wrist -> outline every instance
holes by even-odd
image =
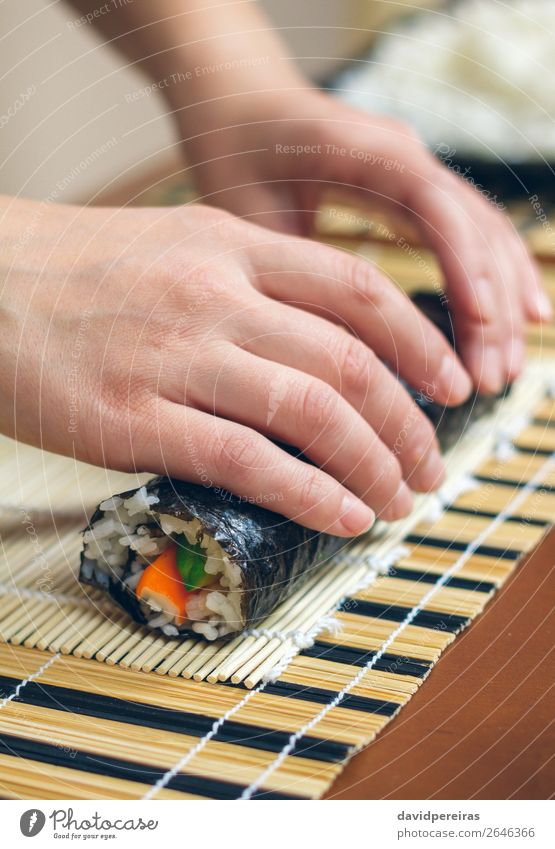
[[[280,122],[284,126],[296,117],[309,118],[312,102],[322,96],[301,74],[291,74],[287,80],[276,78],[269,80],[262,87],[258,79],[256,89],[244,89],[210,100],[206,100],[175,110],[175,117],[179,134],[183,144],[187,160],[192,164],[217,158],[233,152],[243,152],[267,145],[267,135],[279,133]]]

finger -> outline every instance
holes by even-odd
[[[515,255],[516,242],[510,224],[502,217],[488,210],[484,220],[483,229],[487,236],[492,254],[496,257],[499,276],[494,282],[497,311],[497,320],[494,326],[485,327],[484,337],[497,334],[496,342],[499,346],[499,356],[501,364],[501,371],[496,387],[491,387],[492,391],[499,391],[507,382],[511,382],[521,371],[524,361],[524,310],[523,285],[527,271],[521,255]],[[483,213],[482,203],[479,210]]]
[[[484,326],[478,323],[468,321],[463,322],[455,317],[455,330],[458,342],[458,349],[471,375],[475,386],[478,392],[485,395],[495,395],[499,393],[509,378],[503,377],[509,371],[496,335],[492,339]],[[511,362],[515,360],[513,356]]]
[[[413,502],[402,476],[398,461],[380,440],[368,424],[331,386],[300,371],[256,357],[237,348],[234,355],[228,358],[220,373],[212,398],[214,413],[254,428],[296,448],[367,503],[382,518],[392,520],[407,515]]]
[[[482,240],[468,211],[464,183],[452,174],[421,146],[417,150],[412,144],[405,150],[399,146],[395,129],[392,134],[391,163],[397,162],[395,150],[403,166],[402,170],[377,171],[364,165],[364,160],[347,159],[348,167],[345,177],[350,185],[367,189],[371,195],[378,191],[399,206],[400,210],[411,213],[424,242],[435,251],[450,289],[450,294],[457,299],[457,309],[473,320],[495,320],[495,303],[490,284],[491,261],[487,256],[487,243]]]
[[[521,287],[530,270],[515,267],[509,258],[507,244],[498,220],[469,187],[451,175],[443,173],[434,187],[429,185],[413,195],[410,204],[418,215],[424,236],[435,249],[446,276],[448,293],[455,322],[458,350],[479,391],[489,395],[498,393],[507,380],[513,379],[522,367],[523,355],[520,305],[521,297],[515,290],[516,273]]]
[[[553,314],[551,303],[544,285],[537,265],[520,236],[515,229],[510,219],[506,218],[504,223],[509,232],[506,241],[507,249],[513,261],[513,267],[517,276],[517,286],[521,299],[523,310],[523,315],[529,320],[535,322],[547,322],[552,320]]]
[[[304,309],[323,315],[329,320],[345,324],[383,359],[397,371],[417,390],[434,383],[436,401],[446,404],[460,404],[469,394],[471,387],[470,380],[444,336],[422,314],[398,288],[366,260],[307,240],[281,240],[255,247],[254,263],[257,274],[255,284],[267,295],[277,300],[303,302]]]
[[[515,283],[514,289],[523,305],[523,315],[531,321],[539,322],[552,320],[552,308],[537,265],[520,235],[509,217],[479,196],[474,188],[461,180],[457,183],[462,186],[469,201],[475,210],[476,221],[480,221],[486,212],[491,219],[492,231],[503,237],[503,243],[500,247],[500,254],[507,257],[510,261],[510,266]]]
[[[254,430],[166,400],[159,400],[154,415],[151,410],[151,426],[137,428],[133,448],[137,468],[208,486],[217,486],[314,530],[346,537],[356,536],[368,530],[375,518],[370,508],[326,473],[290,455]]]
[[[514,264],[509,257],[504,232],[491,212],[476,197],[468,204],[467,189],[449,175],[449,182],[440,181],[440,185],[426,188],[412,204],[419,213],[423,231],[429,242],[435,248],[447,278],[447,287],[454,317],[459,351],[479,391],[489,394],[499,392],[507,379],[512,379],[520,370],[523,358],[520,302],[522,297],[515,290],[516,281]]]
[[[468,211],[463,193],[454,188],[449,174],[444,175],[440,169],[430,174],[430,180],[417,179],[407,196],[407,203],[415,214],[424,239],[436,253],[446,279],[449,295],[458,311],[471,321],[494,323],[496,318],[496,306],[492,281],[498,272],[486,238],[477,228]],[[437,183],[432,183],[435,172]]]
[[[537,277],[531,261],[510,220],[479,197],[474,189],[463,182],[463,189],[468,198],[472,215],[487,240],[498,274],[492,277],[492,286],[497,307],[496,323],[485,326],[483,335],[490,340],[484,358],[488,365],[485,372],[489,377],[489,391],[497,392],[508,382],[514,380],[521,371],[524,363],[524,321],[526,309],[525,299],[530,286],[522,283]],[[481,357],[480,342],[476,342],[475,351],[470,350],[467,359],[472,358],[476,370],[476,361]],[[499,350],[491,350],[491,341]]]
[[[501,336],[499,342],[500,346],[502,369],[500,390],[507,382],[512,382],[521,372],[524,362],[524,311],[521,282],[522,278],[522,270],[510,248],[512,239],[507,239],[503,229],[498,226],[498,221],[493,221],[494,229],[491,236],[492,247],[499,259],[501,278],[496,287],[496,297],[499,315],[498,324]]]
[[[479,391],[484,394],[498,394],[506,384],[514,379],[522,368],[524,356],[523,335],[523,319],[520,293],[516,289],[516,282],[511,266],[511,262],[504,246],[499,246],[497,251],[499,260],[500,277],[492,282],[497,308],[496,323],[475,322],[455,313],[454,317],[457,345]],[[495,249],[497,233],[491,233],[491,243]]]
[[[532,270],[530,277],[532,282],[529,288],[524,287],[524,298],[525,314],[530,321],[539,322],[549,322],[553,320],[554,313],[552,304],[544,284],[539,270],[534,260],[530,257],[530,263]],[[526,250],[525,245],[521,246]]]
[[[392,180],[389,187],[382,187],[407,212],[411,211],[416,218],[425,241],[435,249],[447,279],[449,296],[458,329],[457,348],[481,391],[498,392],[506,380],[517,375],[522,365],[521,324],[520,317],[509,322],[505,305],[499,299],[500,288],[508,284],[514,294],[516,306],[521,303],[521,281],[530,278],[530,263],[514,256],[513,238],[509,239],[503,217],[494,213],[470,186],[450,173],[428,156],[420,155],[412,159],[410,174],[412,179]],[[368,185],[368,174],[359,166],[358,171],[350,174],[351,181],[362,186]],[[507,261],[512,246],[512,261]],[[499,249],[493,248],[500,241]],[[485,344],[480,343],[483,334]]]
[[[292,306],[270,302],[271,306],[258,319],[258,327],[261,323],[265,331],[259,333],[256,322],[243,347],[258,356],[303,372],[325,382],[342,395],[354,410],[358,411],[381,440],[399,460],[405,479],[412,489],[426,491],[436,488],[443,478],[443,468],[433,427],[392,373],[386,368],[369,348],[346,331],[317,316],[310,315]],[[246,373],[252,373],[255,363],[251,362],[249,367],[245,362]]]

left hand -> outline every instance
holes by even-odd
[[[509,219],[470,186],[437,161],[408,126],[384,116],[362,113],[317,90],[252,94],[251,98],[241,98],[242,106],[230,115],[228,100],[206,133],[194,134],[190,127],[182,126],[186,150],[203,202],[215,204],[267,227],[307,235],[311,230],[312,220],[324,190],[332,188],[354,192],[367,203],[391,211],[415,225],[425,245],[435,252],[445,277],[446,291],[455,326],[458,352],[480,392],[495,393],[520,372],[523,361],[524,322],[550,319],[551,309],[535,266]]]

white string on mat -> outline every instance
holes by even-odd
[[[10,696],[6,697],[0,701],[0,709],[4,708],[8,703],[19,696],[20,692],[27,684],[41,676],[49,667],[61,657],[61,654],[58,652],[52,656],[33,673],[19,683],[12,694]]]
[[[31,600],[37,600],[55,602],[62,604],[72,603],[78,605],[85,603],[88,607],[88,602],[83,602],[79,599],[69,594],[61,593],[48,593],[44,591],[36,590],[17,585],[10,586],[10,585],[0,582],[0,595],[4,595],[8,594],[17,595],[23,598]]]
[[[312,626],[312,628],[304,634],[302,641],[293,642],[292,646],[288,649],[278,663],[264,674],[263,681],[269,683],[277,680],[300,650],[311,647],[319,634],[323,632],[327,632],[334,636],[338,635],[342,627],[340,621],[329,615],[322,618]]]
[[[429,523],[435,523],[441,518],[447,506],[453,503],[458,497],[479,487],[480,485],[479,481],[470,474],[463,474],[455,479],[444,484],[437,493],[430,494],[429,499],[429,508],[423,518]]]
[[[429,506],[428,520],[435,521],[441,516],[446,506],[459,495],[477,485],[471,476],[465,475],[453,481],[447,482],[439,493],[440,497],[428,496],[433,501]],[[23,598],[36,599],[61,605],[65,604],[90,609],[89,597],[80,597],[65,593],[45,593],[25,587],[11,586],[0,583],[0,595],[7,593],[13,594],[17,593]],[[292,638],[302,648],[306,648],[301,628],[285,631],[265,629],[263,636],[267,639],[278,639],[284,642]],[[518,430],[530,417],[519,414],[497,431],[502,436],[514,436]],[[379,572],[386,572],[392,563],[387,561],[388,553],[384,556],[376,555],[368,556],[367,563]],[[364,556],[357,550],[342,555],[338,560],[339,565],[362,564]],[[105,598],[95,598],[91,595],[90,599],[99,610],[108,614],[115,612],[113,603]],[[4,508],[11,509],[13,505],[8,504]],[[378,537],[374,544],[381,544]],[[541,382],[545,390],[545,379]],[[255,632],[251,635],[257,640]]]
[[[277,678],[285,669],[300,649],[311,645],[318,634],[325,630],[336,634],[342,625],[333,616],[327,615],[318,620],[309,631],[304,632],[297,630],[290,632],[273,631],[269,629],[249,629],[248,636],[278,637],[284,640],[288,639],[297,640],[276,666],[265,675],[262,682],[255,688],[247,693],[243,699],[215,721],[210,730],[169,770],[158,780],[141,799],[150,800],[174,778],[207,744],[218,732],[227,720],[239,711],[256,694],[262,692],[266,685]],[[381,556],[374,555],[369,559],[370,567],[363,577],[350,590],[350,595],[368,586],[380,571],[385,571],[409,551],[403,546],[397,546]],[[346,596],[345,595],[337,604],[335,611]]]
[[[381,554],[372,554],[367,559],[367,570],[354,586],[350,587],[349,592],[336,601],[331,612],[320,618],[306,632],[299,628],[291,632],[275,631],[261,629],[254,635],[255,628],[248,632],[254,636],[262,636],[281,639],[283,643],[289,640],[292,644],[275,666],[268,670],[263,677],[263,681],[275,681],[287,668],[298,652],[313,645],[316,637],[325,630],[334,636],[338,634],[342,626],[338,619],[334,615],[344,601],[355,593],[365,589],[374,582],[378,575],[386,573],[399,560],[410,552],[404,545],[396,545],[391,550]],[[361,556],[355,553],[347,555],[346,560],[353,558],[353,563],[360,563]]]
[[[251,628],[244,632],[244,636],[257,638],[264,637],[268,639],[278,639],[283,642],[291,640],[297,648],[301,649],[310,647],[315,637],[324,630],[332,631],[337,634],[341,624],[331,616],[327,615],[320,618],[309,630],[305,631],[301,628],[285,631],[277,629],[257,628]]]
[[[337,634],[341,626],[339,622],[333,615],[347,596],[343,596],[333,606],[331,612],[321,617],[307,630],[300,628],[285,631],[277,629],[251,628],[244,632],[244,636],[251,636],[256,638],[263,637],[270,639],[278,639],[284,642],[291,640],[300,650],[311,646],[316,636],[324,630]],[[354,586],[349,589],[348,596],[367,587],[381,571],[386,571],[401,557],[406,555],[409,551],[405,547],[397,546],[386,554],[381,556],[373,555],[367,559],[369,567],[363,576]],[[346,565],[356,564],[360,565],[361,559],[360,555],[349,554],[341,561]]]
[[[257,687],[248,692],[242,700],[214,722],[210,730],[178,762],[159,779],[141,799],[145,800],[151,800],[159,790],[166,786],[207,744],[218,732],[227,720],[244,707],[255,694],[262,692],[265,686],[281,674],[302,646],[294,645],[290,651],[286,653],[278,665],[268,673]],[[316,635],[325,630],[337,633],[341,623],[329,615],[318,620],[308,632],[281,632],[268,629],[249,629],[248,635],[272,637],[278,636],[289,639],[300,634],[305,639],[310,639],[307,645],[311,645]],[[350,592],[355,592],[368,585],[369,580],[374,578],[376,573],[373,569],[372,574],[367,575],[352,588]]]
[[[509,461],[516,453],[514,442],[515,437],[529,425],[531,418],[527,413],[516,417],[508,424],[500,428],[497,437],[494,453],[495,458],[500,462],[504,463]]]
[[[250,691],[235,705],[214,722],[210,730],[169,770],[156,782],[142,798],[142,800],[151,800],[159,790],[163,789],[208,743],[218,732],[227,720],[229,719],[250,701],[255,695],[263,690],[267,682],[263,682],[257,687]]]
[[[274,772],[279,768],[301,739],[317,725],[333,708],[337,707],[349,692],[360,683],[365,675],[387,651],[390,646],[413,621],[439,589],[463,566],[489,535],[494,530],[508,518],[530,494],[540,488],[542,480],[555,464],[555,451],[546,460],[531,479],[475,539],[469,543],[459,557],[411,610],[399,625],[382,644],[379,650],[359,671],[335,697],[298,731],[291,735],[288,742],[277,756],[250,786],[245,789],[239,798],[241,800],[249,800]]]
[[[496,444],[494,452],[495,459],[501,463],[507,463],[516,455],[516,449],[512,440],[508,439],[501,439]]]
[[[409,549],[405,546],[400,544],[393,547],[388,551],[382,554],[377,554],[371,555],[368,560],[369,569],[374,571],[374,575],[369,574],[360,581],[359,583],[350,593],[366,588],[376,574],[386,574],[392,566],[396,565],[398,561],[409,554]]]
[[[402,545],[398,545],[391,548],[391,550],[382,554],[374,554],[367,558],[368,568],[362,577],[348,592],[335,603],[332,613],[328,614],[320,619],[306,632],[299,631],[299,636],[292,639],[292,644],[278,663],[264,674],[263,680],[270,682],[277,680],[300,650],[311,647],[319,634],[325,631],[337,636],[342,627],[341,622],[334,617],[342,603],[348,598],[371,585],[379,574],[384,574],[403,557],[409,553],[409,549]],[[354,562],[360,562],[360,555],[353,554],[348,556],[353,558]]]
[[[538,472],[497,518],[465,551],[452,567],[431,589],[382,646],[378,652],[340,692],[308,723],[298,732],[290,737],[288,744],[257,780],[246,789],[240,798],[249,799],[295,747],[297,742],[352,690],[367,672],[386,651],[389,646],[413,619],[432,596],[475,550],[485,536],[514,509],[517,504],[536,488],[535,479],[544,473],[545,468],[551,465],[552,455],[542,466]],[[266,676],[260,685],[247,693],[243,699],[215,722],[209,732],[169,770],[156,782],[143,798],[150,799],[172,779],[218,732],[226,721],[237,712],[253,697],[264,689],[269,680]],[[381,572],[387,572],[390,566],[407,553],[407,549],[398,545],[383,555],[373,555],[367,559],[370,569],[359,583],[348,592],[352,594],[363,588]],[[0,583],[0,592],[19,593],[24,597],[86,605],[88,602],[66,594],[50,594],[16,586],[12,588]],[[18,695],[21,689],[30,681],[38,677],[61,656],[59,651],[34,673],[20,683],[13,694],[0,702],[1,708]],[[278,667],[270,671],[281,673],[297,652],[297,647],[286,654]],[[327,628],[338,621],[328,616],[318,621],[312,628]],[[360,555],[353,553],[345,557],[360,563]]]
[[[108,611],[114,612],[115,606],[103,598],[81,597],[66,593],[59,593],[36,590],[14,584],[13,586],[0,582],[0,595],[7,595],[5,594],[17,595],[23,598],[31,600],[38,600],[52,603],[56,603],[60,605],[69,604],[90,610],[92,601],[96,606]]]
[[[80,511],[39,508],[27,507],[23,504],[5,503],[0,503],[0,518],[6,516],[10,517],[16,514],[22,514],[24,518],[28,517],[37,523],[46,522],[50,524],[55,522],[56,519],[60,519],[82,523],[87,520],[84,513]]]
[[[142,798],[144,800],[151,800],[159,790],[164,788],[207,744],[218,732],[227,720],[239,711],[256,694],[262,692],[266,685],[277,678],[285,669],[302,646],[293,645],[290,652],[286,653],[278,665],[268,672],[261,683],[255,688],[249,691],[241,701],[216,720],[209,731],[169,770],[158,780]],[[408,551],[404,546],[396,546],[391,551],[379,556],[375,555],[369,559],[372,566],[361,580],[350,590],[350,594],[366,587],[373,580],[380,569],[387,569]],[[300,632],[303,638],[309,640],[308,645],[311,645],[316,635],[325,630],[337,633],[341,624],[329,614],[317,621],[308,632]],[[274,632],[269,629],[250,629],[248,634],[252,636],[275,636],[282,635],[286,639],[292,639],[286,636],[287,632]],[[298,632],[294,631],[289,634],[296,636]],[[343,600],[346,596],[337,603],[336,609]]]

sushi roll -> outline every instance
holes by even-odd
[[[269,510],[219,489],[158,477],[139,489],[117,494],[101,503],[84,532],[79,581],[102,589],[138,622],[173,638],[196,634],[208,640],[228,638],[258,624],[307,579],[313,569],[322,565],[346,543],[344,539],[313,532]],[[497,399],[474,396],[458,407],[446,408],[409,388],[414,400],[435,425],[440,445],[445,449],[455,442],[471,420],[491,409]],[[418,294],[413,300],[453,343],[449,314],[436,295]]]
[[[172,637],[197,634],[208,640],[227,638],[257,624],[307,578],[315,567],[321,565],[344,544],[345,540],[309,530],[266,509],[221,490],[159,477],[139,489],[118,494],[101,503],[83,534],[80,581],[103,589],[138,622]]]

